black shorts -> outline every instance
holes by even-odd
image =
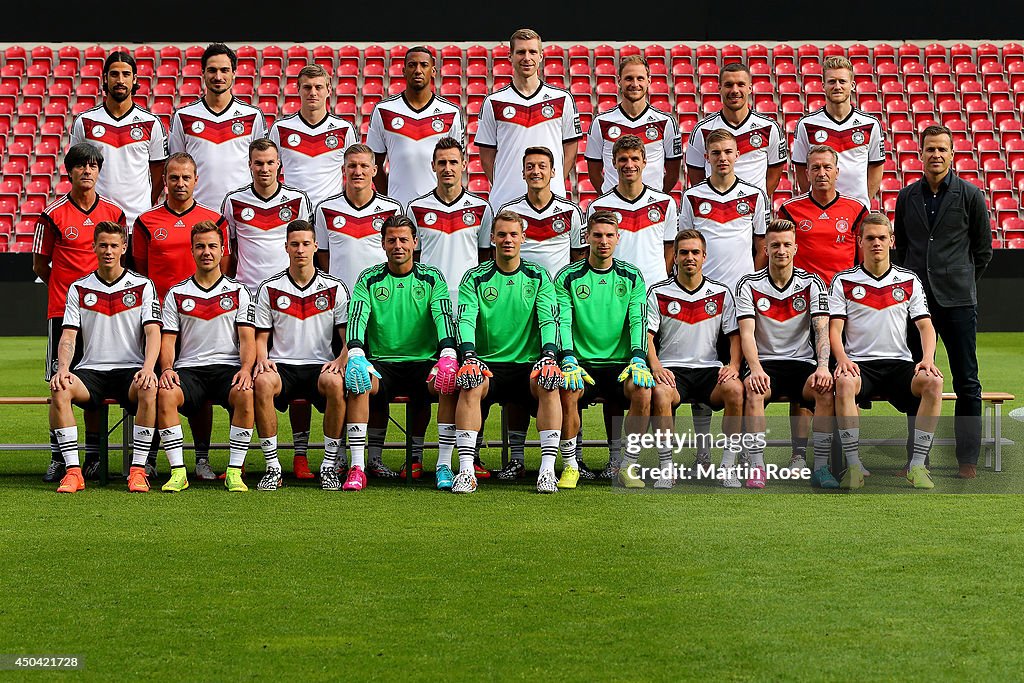
[[[223,365],[212,365],[208,366],[183,368],[177,370],[184,401],[178,410],[182,415],[192,416],[199,412],[205,405],[208,400],[229,410],[229,397],[232,379],[239,370],[239,366]]]
[[[106,399],[114,399],[130,414],[134,416],[137,410],[137,405],[129,400],[129,390],[135,375],[141,368],[135,368],[122,368],[110,370],[98,370],[82,369],[74,371],[74,375],[79,379],[90,394],[89,400],[81,405],[84,409],[96,409],[102,406]]]
[[[761,363],[762,367],[771,380],[771,397],[768,401],[777,401],[779,397],[787,397],[791,403],[797,403],[806,408],[813,408],[815,401],[808,401],[803,398],[803,390],[808,378],[815,372],[817,365],[808,362],[793,360],[766,360]]]
[[[531,393],[531,374],[534,363],[488,362],[487,367],[494,374],[489,379],[489,385],[488,392],[482,400],[482,405],[490,406],[494,404],[505,405],[519,405],[530,409],[532,414],[536,413],[537,401]]]
[[[432,360],[393,362],[371,360],[372,365],[382,376],[378,379],[379,387],[378,392],[370,397],[371,405],[382,406],[387,404],[397,396],[407,396],[412,403],[429,403],[433,398],[428,389],[427,379],[436,362]]]
[[[318,382],[323,364],[290,365],[281,363],[276,363],[278,373],[281,378],[282,387],[280,393],[274,399],[275,408],[280,412],[286,412],[292,400],[304,399],[314,406],[323,414],[326,409],[326,397],[318,390]]]
[[[588,367],[586,363],[581,363],[595,381],[595,385],[585,384],[583,394],[579,405],[586,406],[594,404],[599,399],[608,404],[625,410],[629,408],[630,402],[624,391],[625,383],[618,380],[618,376],[630,361],[625,361],[620,365],[610,366]]]
[[[680,403],[690,403],[695,402],[711,406],[711,395],[718,384],[718,378],[720,371],[720,367],[701,367],[697,368],[669,368],[675,377],[677,391],[680,397]]]
[[[49,382],[57,370],[59,342],[63,332],[63,319],[60,317],[48,318],[48,332],[45,380]],[[80,331],[76,338],[76,349],[69,368],[73,370],[75,366],[81,359],[83,351],[82,336]]]
[[[874,360],[870,361],[857,362],[861,378],[861,389],[856,398],[858,403],[870,400],[874,397],[880,397],[890,403],[898,410],[904,413],[916,414],[921,398],[913,395],[911,387],[915,374],[915,362],[905,360]]]

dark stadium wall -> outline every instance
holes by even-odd
[[[1024,332],[1024,307],[1020,306],[1018,297],[1024,283],[1024,250],[997,250],[991,263],[979,285],[979,332]],[[0,254],[0,301],[8,302],[7,315],[0,319],[0,336],[41,336],[46,334],[46,289],[41,283],[33,282],[31,254]]]
[[[548,41],[609,42],[769,41],[977,40],[1018,38],[1024,15],[1024,7],[1008,3],[982,11],[951,0],[937,0],[925,4],[871,0],[854,3],[794,2],[766,3],[761,0],[733,0],[727,3],[655,3],[639,10],[620,3],[576,2],[544,2],[528,8],[520,3],[492,2],[449,5],[421,2],[391,2],[380,5],[313,1],[290,9],[285,5],[230,1],[207,7],[188,4],[159,3],[144,7],[95,4],[57,0],[40,5],[18,1],[6,7],[0,42],[99,42],[103,43],[166,42],[202,43],[217,40],[233,42],[390,42],[503,42],[518,27],[533,27]]]

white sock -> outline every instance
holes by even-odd
[[[260,442],[262,452],[264,456],[267,469],[276,469],[280,470],[281,466],[278,457],[278,440],[277,435],[267,437],[261,437]]]
[[[832,431],[824,432],[812,431],[813,453],[814,451],[813,465],[815,471],[828,466],[833,442],[833,435]]]
[[[859,428],[852,428],[848,429],[840,429],[839,431],[842,448],[848,466],[862,466],[859,456]]]
[[[51,430],[60,453],[67,468],[80,466],[78,447],[78,430],[77,425],[68,427],[58,428]]]
[[[741,452],[740,448],[730,443],[723,450],[721,465],[723,469],[726,469],[735,467],[738,457]]]
[[[149,453],[150,447],[153,442],[155,430],[153,426],[142,426],[136,423],[133,429],[133,444],[132,467],[144,467]]]
[[[356,467],[365,468],[365,454],[367,442],[367,423],[350,423],[347,428],[347,433],[351,458],[351,466]]]
[[[577,436],[567,440],[561,440],[558,445],[558,449],[563,459],[563,467],[578,468],[576,457]],[[543,467],[543,450],[542,448],[542,469]],[[552,470],[554,464],[552,461]]]
[[[472,473],[474,470],[473,465],[476,453],[477,436],[479,432],[470,430],[458,430],[456,436],[456,444],[459,454],[459,471]]]
[[[752,445],[746,449],[752,467],[759,467],[764,468],[764,448],[759,445],[765,443],[765,432],[751,433]]]
[[[560,442],[560,430],[539,430],[539,437],[541,449],[541,459],[540,470],[554,472],[555,464],[559,450],[568,442]],[[575,455],[570,458],[563,458],[563,465],[567,467],[576,467],[575,462]]]
[[[184,467],[183,452],[183,433],[182,426],[179,424],[163,429],[159,430],[160,438],[171,468],[175,468]]]
[[[926,460],[933,442],[933,433],[916,429],[914,431],[914,441],[910,466],[925,466]]]
[[[325,433],[324,438],[324,458],[321,464],[321,471],[335,468],[337,459],[337,455],[341,444],[341,439],[328,437]]]
[[[711,407],[702,404],[691,405],[693,420],[693,430],[695,435],[705,435],[710,436],[713,413]],[[710,455],[711,450],[709,444],[713,442],[707,437],[698,440],[697,447],[698,454]]]
[[[455,439],[456,431],[454,423],[438,423],[438,455],[437,466],[446,465],[450,468],[452,463],[452,457],[455,445]]]
[[[243,467],[246,459],[253,432],[252,428],[246,428],[230,425],[229,434],[229,467],[239,468]]]

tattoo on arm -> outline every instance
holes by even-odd
[[[829,324],[827,316],[818,316],[812,319],[815,337],[815,345],[817,364],[827,366],[830,354]]]

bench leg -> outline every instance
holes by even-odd
[[[108,430],[109,422],[109,414],[107,405],[101,405],[99,409],[99,486],[107,486],[109,479],[109,434]]]
[[[405,422],[406,426],[405,433],[405,470],[406,474],[405,479],[407,487],[413,485],[412,460],[412,438],[410,414],[410,406],[413,404],[410,402],[405,404]]]
[[[132,441],[134,426],[134,417],[124,411],[122,422],[122,476],[127,477],[129,473],[132,461]]]
[[[989,441],[992,437],[992,414],[993,406],[990,404],[983,404],[983,434],[982,445],[985,455],[985,467],[989,468],[993,466],[992,457],[992,450],[990,450]]]
[[[1001,472],[1001,411],[1001,403],[993,403],[994,418],[993,418],[995,437],[994,447],[995,459],[995,472]]]
[[[500,427],[502,444],[501,459],[503,469],[507,466],[509,458],[509,429],[506,411],[506,407],[503,403],[500,407]],[[481,428],[482,430],[485,426],[485,423]]]

